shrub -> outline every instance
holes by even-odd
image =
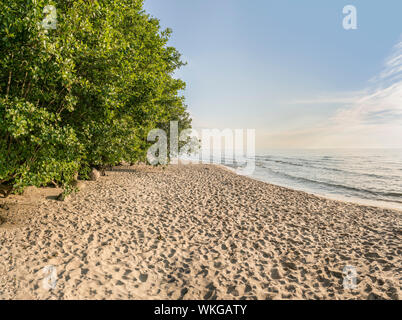
[[[150,129],[166,127],[171,120],[178,120],[181,129],[189,128],[191,123],[180,91],[184,89],[186,83],[173,77],[174,71],[184,65],[177,50],[167,45],[171,30],[160,30],[159,21],[143,12],[143,3],[139,0],[60,1],[52,2],[37,0],[2,0],[0,7],[0,184],[13,184],[16,189],[22,190],[27,185],[41,186],[53,181],[65,186],[72,181],[78,170],[84,177],[92,166],[103,166],[117,164],[123,159],[132,162],[144,160],[148,145],[146,137]],[[57,10],[57,29],[47,29],[42,26],[44,5],[54,5]]]

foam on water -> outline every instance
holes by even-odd
[[[366,204],[392,208],[402,209],[402,149],[361,149],[355,150],[325,149],[315,150],[270,150],[259,154],[255,160],[256,167],[254,173],[250,176],[256,179],[283,186],[341,200],[358,202]],[[227,165],[231,167],[236,165]]]

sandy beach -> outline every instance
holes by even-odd
[[[60,190],[51,189],[33,196],[13,196],[1,200],[0,253],[0,299],[382,299],[400,299],[402,290],[402,212],[331,200],[253,180],[212,165],[181,165],[158,169],[145,166],[116,167],[98,181],[86,182],[86,187],[67,201],[61,202],[54,199]],[[356,289],[344,289],[342,272],[345,266],[354,266],[357,276]],[[45,266],[53,266],[57,274],[55,288],[44,288]]]

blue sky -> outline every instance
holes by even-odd
[[[184,93],[193,121],[194,128],[252,128],[256,129],[257,150],[280,147],[402,147],[402,1],[361,1],[283,0],[279,1],[261,0],[145,0],[145,10],[160,20],[162,27],[173,28],[173,33],[170,44],[179,49],[188,64],[176,74],[188,84]],[[344,30],[342,26],[344,5],[354,5],[357,10],[357,30]]]

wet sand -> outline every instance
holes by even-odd
[[[30,199],[16,196],[7,199],[9,209],[0,209],[0,215],[4,223],[0,227],[0,299],[381,299],[400,299],[402,290],[402,212],[331,200],[253,180],[213,165],[189,165],[154,168],[144,166],[118,167],[96,182],[87,182],[85,188],[65,202],[54,201],[57,189]],[[342,272],[346,265],[355,267],[357,278],[356,289],[344,289]],[[43,271],[46,266],[52,266],[57,274],[55,283]]]

